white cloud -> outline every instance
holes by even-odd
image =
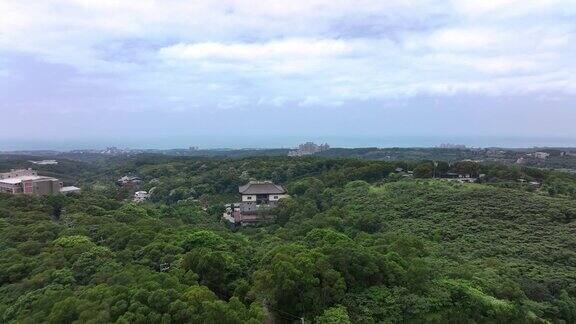
[[[483,50],[490,49],[508,40],[497,30],[494,30],[482,28],[450,28],[433,32],[432,34],[427,36],[424,41],[427,46],[434,49],[449,50]]]
[[[171,58],[188,59],[213,59],[236,60],[246,61],[247,60],[260,60],[295,59],[315,57],[332,57],[350,53],[353,49],[347,42],[340,40],[331,40],[290,39],[286,40],[276,40],[265,43],[245,43],[225,44],[212,42],[208,43],[186,44],[181,43],[160,49],[160,54]]]
[[[453,4],[458,13],[468,16],[476,17],[485,16],[491,16],[488,18],[507,18],[534,15],[540,16],[553,14],[554,15],[568,16],[576,13],[576,5],[574,1],[570,0],[487,0],[481,1],[459,0],[454,0]]]
[[[190,106],[216,106],[227,108],[253,104],[288,105],[293,103],[305,106],[324,104],[339,104],[347,100],[368,100],[421,94],[446,95],[465,93],[498,94],[541,91],[574,92],[576,81],[576,29],[570,15],[576,15],[576,2],[572,0],[502,0],[480,1],[456,0],[436,1],[420,0],[313,0],[271,1],[238,0],[204,1],[169,0],[164,1],[66,0],[0,0],[0,59],[3,54],[31,56],[38,60],[68,66],[81,74],[82,80],[112,87],[137,97],[177,98]],[[6,66],[14,74],[18,67]]]

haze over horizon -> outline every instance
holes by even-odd
[[[210,142],[210,136],[200,137],[188,137],[184,136],[171,138],[150,138],[125,140],[99,139],[80,141],[57,141],[49,140],[43,141],[39,140],[29,141],[10,141],[0,140],[0,152],[53,150],[58,151],[87,150],[102,150],[112,146],[122,149],[187,149],[194,146],[202,150],[225,149],[292,149],[305,142],[327,143],[333,148],[365,148],[369,147],[388,148],[398,147],[403,148],[427,148],[438,147],[442,144],[464,145],[469,148],[487,148],[491,147],[510,148],[560,147],[567,148],[572,148],[576,147],[574,139],[557,137],[553,138],[494,137],[416,137],[410,136],[388,137],[376,137],[342,138],[326,136],[313,138],[309,137],[278,137],[264,141],[257,137],[229,138],[218,138]]]
[[[343,147],[389,146],[436,146],[443,142],[480,146],[528,147],[533,146],[576,146],[576,2],[572,0],[408,1],[297,0],[288,2],[260,2],[245,0],[201,1],[170,0],[166,1],[61,0],[31,1],[0,0],[0,150],[99,148],[109,146],[144,148],[206,147],[291,147],[307,139]]]

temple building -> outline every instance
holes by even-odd
[[[289,197],[286,191],[282,186],[274,184],[270,181],[252,181],[247,184],[239,187],[239,193],[241,196],[241,202],[226,205],[226,211],[223,216],[224,219],[237,226],[243,226],[263,223],[264,222],[271,221],[275,218],[269,211],[275,207],[279,200]]]

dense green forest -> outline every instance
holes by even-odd
[[[89,163],[67,160],[54,166],[43,166],[41,172],[63,177],[83,187],[81,195],[38,197],[0,195],[0,323],[262,323],[269,320],[279,323],[305,322],[314,323],[575,323],[576,315],[576,176],[564,172],[498,164],[381,161],[323,157],[290,158],[284,157],[211,158],[141,155],[100,159]],[[232,230],[221,219],[224,204],[237,200],[238,186],[255,179],[273,181],[286,187],[290,195],[275,210],[275,224]],[[141,189],[153,191],[150,201],[138,205],[129,201],[133,189],[120,188],[113,182],[125,174],[137,175],[143,179]],[[479,183],[465,184],[437,179],[448,172],[479,177]],[[27,167],[25,158],[0,160],[1,171],[14,167]]]

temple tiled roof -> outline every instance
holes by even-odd
[[[265,194],[284,194],[286,193],[285,189],[281,186],[275,184],[270,181],[262,181],[260,182],[256,181],[252,181],[247,184],[239,187],[239,193],[244,195]]]

